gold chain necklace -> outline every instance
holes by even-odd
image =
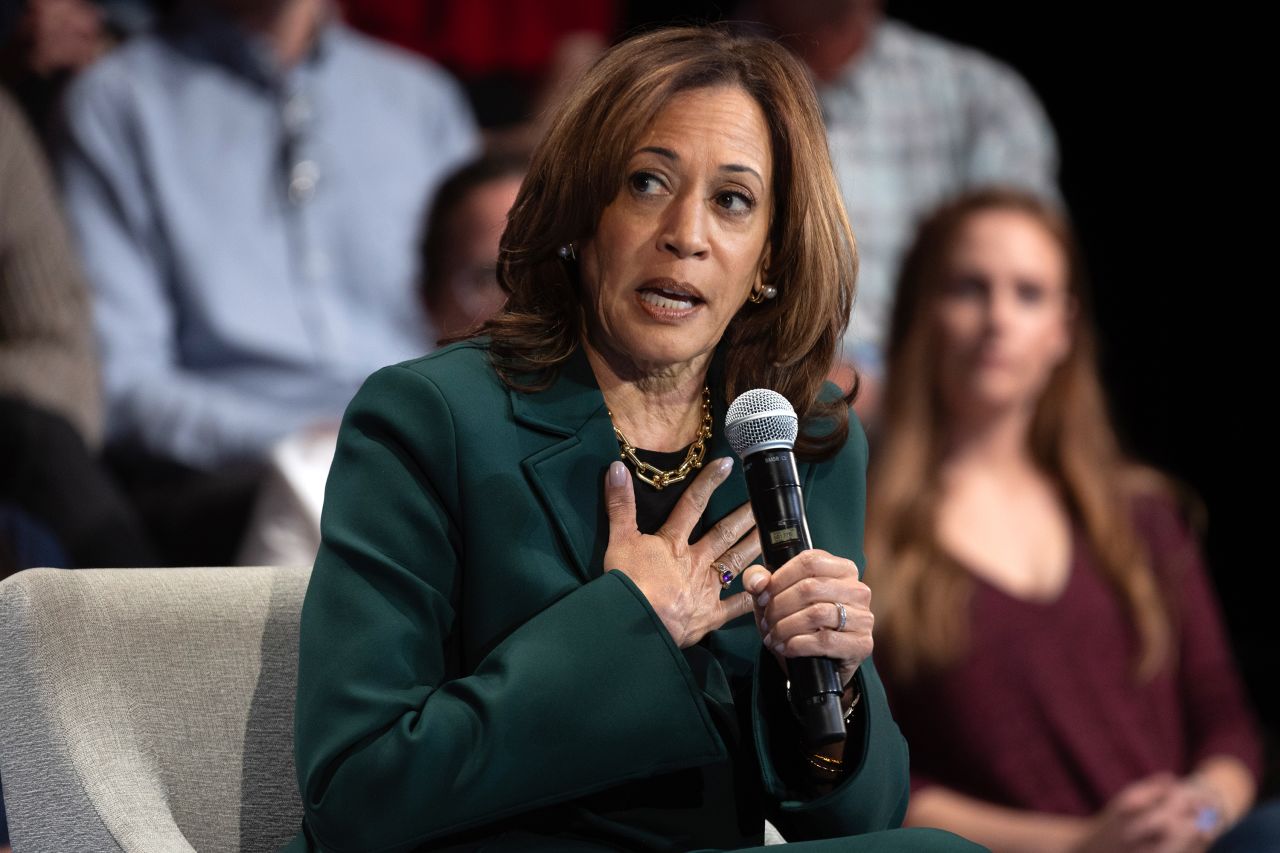
[[[689,448],[686,457],[680,466],[670,471],[662,470],[643,461],[637,456],[635,448],[615,424],[614,428],[615,434],[620,445],[620,456],[634,465],[636,476],[659,491],[668,485],[682,481],[693,471],[701,467],[705,453],[706,441],[712,434],[711,404],[709,387],[704,385],[702,400],[703,418],[694,442]],[[606,409],[611,419],[612,415],[611,410]]]

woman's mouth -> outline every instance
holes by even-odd
[[[687,311],[704,302],[692,287],[669,280],[650,281],[638,289],[638,298],[645,304],[664,311]]]

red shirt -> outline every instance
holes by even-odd
[[[1261,764],[1259,739],[1225,635],[1220,610],[1204,570],[1200,548],[1170,500],[1142,496],[1133,503],[1135,526],[1149,547],[1158,578],[1176,606],[1176,660],[1152,680],[1140,684],[1130,675],[1137,639],[1122,604],[1099,574],[1094,551],[1080,524],[1074,525],[1071,573],[1059,600],[1045,604],[1016,599],[974,575],[969,654],[946,672],[907,686],[896,682],[887,668],[882,672],[895,716],[910,746],[913,790],[937,783],[966,795],[1009,807],[1067,815],[1092,815],[1125,785],[1161,770],[1186,775],[1205,757],[1222,754],[1238,757],[1258,779]]]

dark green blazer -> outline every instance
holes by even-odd
[[[778,748],[780,687],[764,676],[777,670],[747,615],[710,636],[705,668],[677,647],[637,587],[620,571],[602,571],[608,531],[602,498],[605,469],[618,452],[602,396],[581,350],[571,358],[552,387],[540,393],[513,393],[496,378],[483,343],[467,342],[374,374],[349,405],[325,495],[322,545],[303,607],[295,730],[296,762],[306,825],[289,850],[394,851],[486,844],[485,849],[572,849],[573,838],[591,840],[590,821],[556,836],[565,807],[629,782],[733,759],[750,768],[760,811],[740,817],[744,826],[759,828],[767,815],[789,840],[857,835],[896,827],[904,814],[908,792],[907,751],[870,661],[859,670],[866,714],[861,765],[835,791],[817,800],[797,800],[787,773],[793,750]],[[829,463],[800,466],[814,544],[862,564],[866,438],[855,418],[845,448]],[[711,524],[748,499],[740,467],[715,493],[705,518]],[[928,849],[896,832],[861,838],[838,849]],[[725,687],[739,695],[746,728],[732,738],[722,710],[733,705]],[[718,427],[706,458],[732,455]],[[640,830],[626,846],[664,846]],[[723,425],[725,401],[714,392],[715,423]]]

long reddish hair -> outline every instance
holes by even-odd
[[[922,224],[900,272],[888,346],[886,390],[869,484],[866,532],[867,578],[875,591],[877,630],[885,642],[876,651],[904,680],[944,667],[964,653],[967,642],[972,575],[938,545],[936,529],[946,425],[939,384],[939,354],[933,319],[952,246],[969,217],[993,210],[1020,212],[1038,224],[1058,245],[1066,261],[1072,350],[1055,369],[1036,406],[1027,442],[1036,466],[1056,484],[1073,518],[1081,524],[1095,548],[1102,574],[1124,605],[1140,640],[1135,672],[1142,679],[1155,673],[1171,655],[1172,615],[1160,592],[1145,546],[1134,527],[1130,503],[1135,494],[1155,492],[1181,498],[1181,487],[1165,475],[1131,460],[1122,450],[1112,425],[1099,375],[1090,295],[1083,273],[1081,257],[1069,223],[1056,209],[1022,190],[993,188],[964,194],[937,210]]]

